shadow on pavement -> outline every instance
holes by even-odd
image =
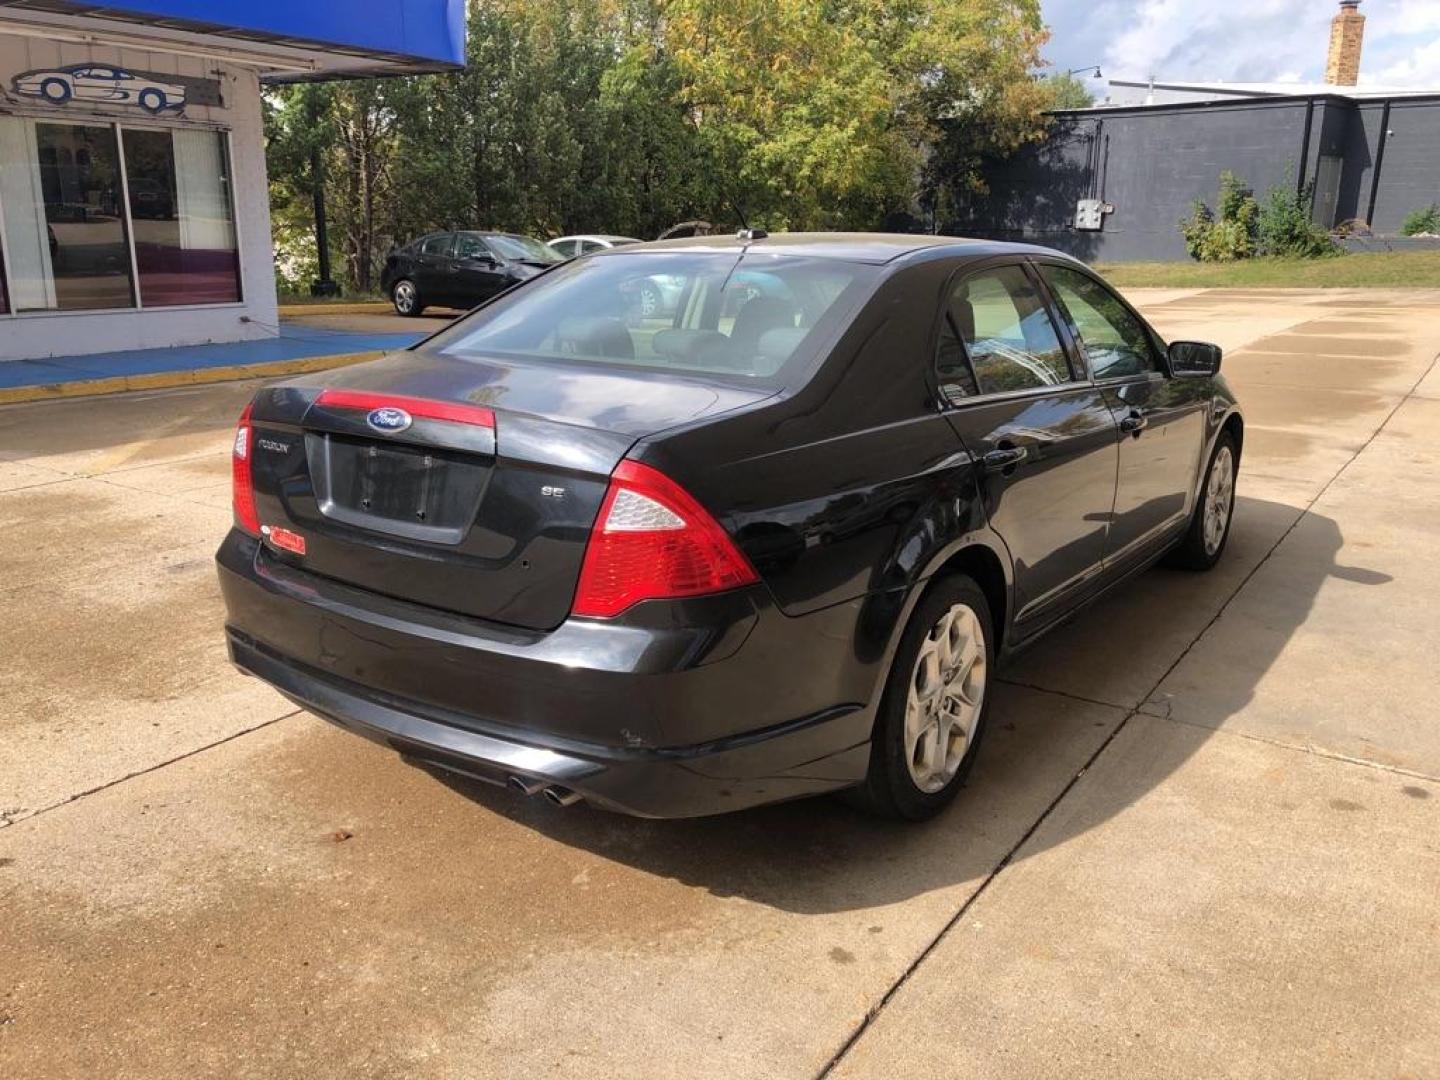
[[[1129,714],[1128,709],[1002,682],[996,686],[989,730],[967,787],[948,811],[926,825],[908,825],[874,819],[833,798],[808,799],[714,818],[656,822],[625,818],[581,805],[566,810],[458,776],[438,776],[445,784],[489,810],[566,845],[705,890],[795,912],[822,913],[877,907],[985,877],[1014,849]],[[1180,646],[1145,631],[1143,607],[1201,604],[1207,616],[1219,611],[1236,587],[1234,574],[1199,575],[1154,568],[1054,633],[1025,656],[1028,671],[1043,670],[1047,655],[1062,653],[1074,636],[1124,634],[1126,626],[1140,626],[1126,648],[1129,663],[1154,669],[1156,686],[1196,637],[1191,633]],[[1266,651],[1231,688],[1214,728],[1250,701],[1255,683],[1306,619],[1320,588],[1331,576],[1371,585],[1390,580],[1386,575],[1335,563],[1343,538],[1336,522],[1312,513],[1306,518],[1305,570],[1268,611],[1270,632],[1262,637]],[[1188,726],[1189,737],[1168,740],[1141,775],[1110,777],[1104,815],[1046,830],[1046,844],[1059,844],[1105,822],[1160,784],[1211,736],[1211,727]],[[1236,537],[1253,521],[1285,507],[1242,497],[1237,502]],[[1207,631],[1225,633],[1223,622]]]

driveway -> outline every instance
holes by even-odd
[[[1151,290],[1132,294],[1167,336],[1217,339],[1249,414],[1235,526],[1227,558],[1208,576],[1155,570],[1050,638],[1007,671],[972,781],[950,812],[923,828],[872,821],[823,799],[708,820],[646,823],[432,777],[303,713],[225,664],[212,552],[230,520],[227,447],[249,384],[0,408],[0,741],[0,1075],[11,1077],[817,1077],[1440,1076],[1440,724],[1435,723],[1440,629],[1440,292],[1271,292]]]

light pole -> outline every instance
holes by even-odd
[[[1104,78],[1099,65],[1091,65],[1067,71],[1066,75],[1076,75],[1085,72],[1093,71],[1093,78],[1097,79]]]

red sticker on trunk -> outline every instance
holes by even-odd
[[[268,525],[263,527],[262,532],[271,543],[276,547],[302,556],[306,554],[306,542],[303,536],[282,527]]]

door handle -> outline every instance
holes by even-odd
[[[1140,432],[1148,426],[1148,419],[1138,410],[1132,409],[1128,415],[1121,419],[1119,426],[1121,431],[1138,436]]]
[[[1027,455],[1026,447],[1018,446],[1004,446],[988,451],[983,455],[982,462],[986,472],[999,472],[1012,468],[1025,459]]]

